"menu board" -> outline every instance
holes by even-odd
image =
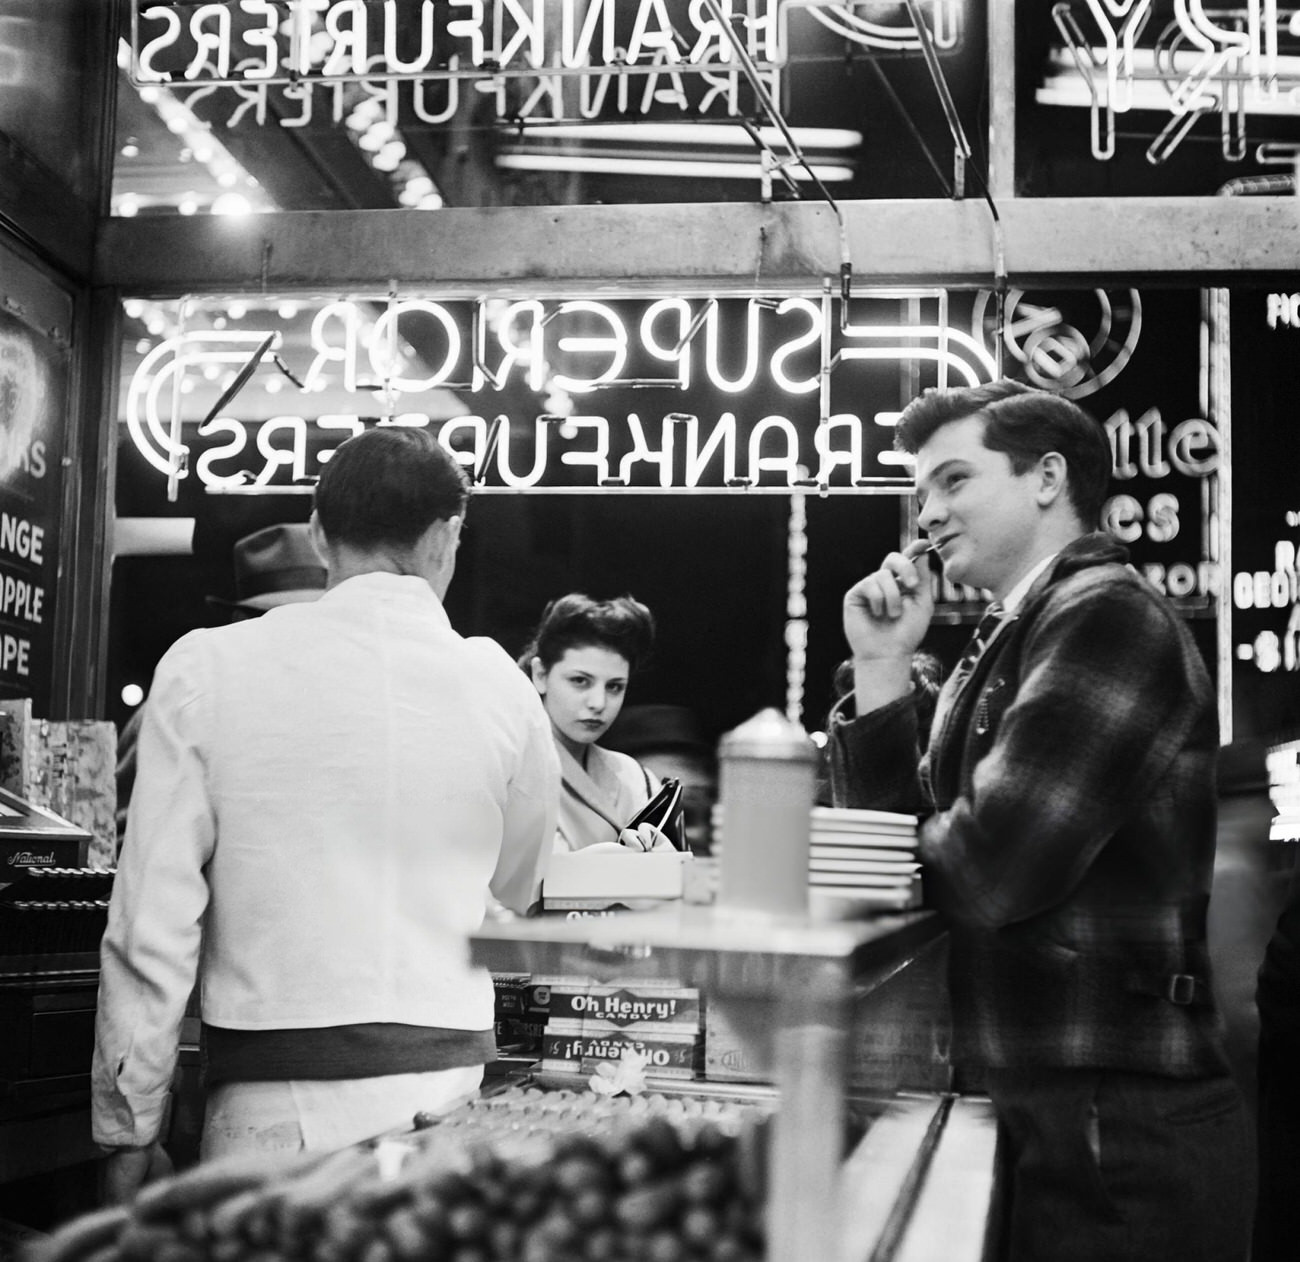
[[[67,351],[46,340],[16,318],[0,312],[0,697],[31,696],[39,713],[45,712],[51,688],[52,650],[58,555],[63,428],[67,391]]]

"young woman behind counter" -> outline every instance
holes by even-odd
[[[629,595],[602,602],[581,593],[570,593],[549,603],[520,662],[538,690],[550,719],[560,759],[563,782],[555,849],[577,850],[595,846],[630,846],[640,849],[672,847],[670,839],[653,831],[630,834],[624,827],[661,787],[658,778],[634,758],[597,744],[622,710],[630,677],[645,660],[653,645],[656,624],[649,608]]]

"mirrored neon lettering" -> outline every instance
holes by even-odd
[[[231,15],[230,11],[224,4],[210,3],[201,5],[190,15],[189,32],[195,44],[195,51],[184,73],[186,79],[193,79],[209,64],[218,78],[224,78],[229,74]],[[209,53],[213,57],[209,63]]]
[[[818,345],[822,337],[823,327],[822,312],[818,304],[802,298],[791,298],[783,301],[777,308],[778,317],[794,312],[800,313],[807,319],[808,327],[804,333],[798,334],[781,344],[774,352],[771,359],[770,370],[775,383],[790,394],[809,393],[816,390],[820,383],[818,372],[800,379],[792,378],[786,371],[786,362],[800,351]]]
[[[628,430],[632,440],[632,450],[620,460],[618,477],[625,482],[631,482],[633,469],[638,463],[658,467],[660,487],[670,487],[673,483],[673,427],[666,422],[660,422],[659,449],[651,448],[642,421],[636,413],[630,413],[627,418]]]
[[[364,74],[367,69],[367,14],[364,0],[336,0],[325,13],[325,30],[335,41],[322,67],[322,74]]]
[[[622,375],[627,360],[628,340],[627,331],[614,311],[605,304],[583,300],[564,302],[559,309],[559,317],[577,314],[589,314],[598,321],[607,323],[610,330],[609,335],[575,336],[560,336],[557,346],[563,353],[605,355],[612,357],[604,371],[592,377],[578,377],[565,373],[555,373],[553,379],[558,388],[575,392],[587,392],[606,382],[614,381]]]
[[[196,476],[207,486],[215,488],[238,485],[243,479],[238,471],[223,476],[213,467],[219,463],[238,456],[245,450],[247,443],[247,431],[240,422],[231,418],[218,416],[197,431],[202,438],[221,433],[228,437],[228,442],[208,448],[199,454],[196,464]]]
[[[697,418],[690,418],[684,425],[686,435],[684,484],[689,487],[698,486],[703,479],[710,462],[720,450],[722,459],[720,475],[725,485],[737,477],[737,450],[738,440],[736,416],[731,412],[724,412],[710,432],[704,443],[700,443],[700,426]]]
[[[798,433],[787,417],[769,416],[760,420],[750,435],[748,460],[751,478],[756,478],[767,472],[783,475],[787,485],[792,485],[802,474],[800,466]],[[769,434],[777,441],[769,441]]]
[[[254,480],[261,486],[270,483],[280,467],[286,467],[295,481],[307,477],[307,428],[303,418],[294,416],[273,417],[260,427],[257,434],[257,450],[266,461]],[[275,440],[282,434],[288,434],[288,443],[282,447]]]
[[[573,467],[589,467],[593,470],[596,484],[606,481],[610,478],[609,460],[610,442],[609,426],[606,418],[591,416],[568,417],[564,424],[564,431],[573,430],[575,439],[581,431],[589,431],[594,437],[594,446],[590,451],[564,450],[559,458],[563,464]]]
[[[849,479],[854,482],[864,476],[863,426],[859,417],[849,414],[834,414],[824,423],[818,425],[814,433],[814,448],[818,456],[816,478],[820,483],[829,484],[835,470],[840,467],[847,467]],[[845,431],[848,441],[846,445],[834,442],[837,436],[836,431]]]
[[[311,346],[317,353],[304,377],[304,383],[309,390],[325,371],[328,365],[337,363],[343,365],[343,383],[346,390],[355,392],[357,379],[356,370],[359,336],[360,313],[354,304],[347,302],[334,302],[321,309],[313,319],[310,334]],[[336,328],[342,335],[342,342],[331,342],[329,334]]]
[[[682,389],[689,389],[691,382],[691,360],[688,336],[692,326],[692,315],[690,305],[684,298],[670,298],[656,301],[648,307],[640,322],[640,342],[655,359],[676,365],[676,385]],[[667,323],[672,336],[669,342],[663,343],[656,338],[656,329]],[[676,314],[675,327],[665,316]]]
[[[741,344],[743,367],[736,378],[728,378],[723,375],[719,360],[719,351],[721,340],[719,328],[720,321],[718,304],[714,302],[705,323],[705,368],[708,379],[719,390],[729,393],[740,393],[752,386],[758,371],[758,324],[759,306],[752,300],[746,305],[746,329]],[[736,339],[728,339],[728,344],[734,347]]]
[[[153,6],[143,11],[140,16],[147,20],[162,22],[166,29],[143,45],[137,58],[137,76],[142,81],[165,82],[170,78],[169,73],[155,69],[153,63],[155,55],[178,42],[183,27],[179,17],[173,9],[160,6]]]

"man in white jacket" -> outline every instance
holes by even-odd
[[[254,620],[188,633],[157,666],[140,735],[138,770],[103,945],[93,1081],[93,1138],[107,1150],[107,1196],[126,1200],[156,1163],[182,1017],[197,976],[201,981],[207,1095],[202,1156],[252,1149],[328,1149],[409,1124],[415,1112],[449,1107],[478,1087],[484,1062],[494,1057],[492,979],[467,961],[467,941],[492,899],[523,913],[537,900],[556,824],[560,776],[549,723],[535,691],[499,645],[453,632],[442,603],[453,572],[467,496],[466,479],[453,457],[422,430],[381,426],[340,445],[318,483],[310,530],[330,576],[318,601],[280,606]]]

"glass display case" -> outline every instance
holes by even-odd
[[[653,911],[568,919],[550,917],[488,922],[471,941],[472,959],[494,971],[613,979],[675,979],[701,988],[709,1014],[724,1013],[730,1033],[778,1094],[768,1154],[767,1250],[772,1261],[803,1258],[884,1259],[984,1258],[995,1223],[994,1124],[987,1101],[946,1091],[904,1091],[854,1096],[853,1076],[855,1016],[864,997],[898,981],[943,936],[940,921],[929,911],[881,914],[858,920],[827,921],[738,914],[714,907],[678,903]],[[871,1121],[846,1160],[844,1146],[851,1104]]]

